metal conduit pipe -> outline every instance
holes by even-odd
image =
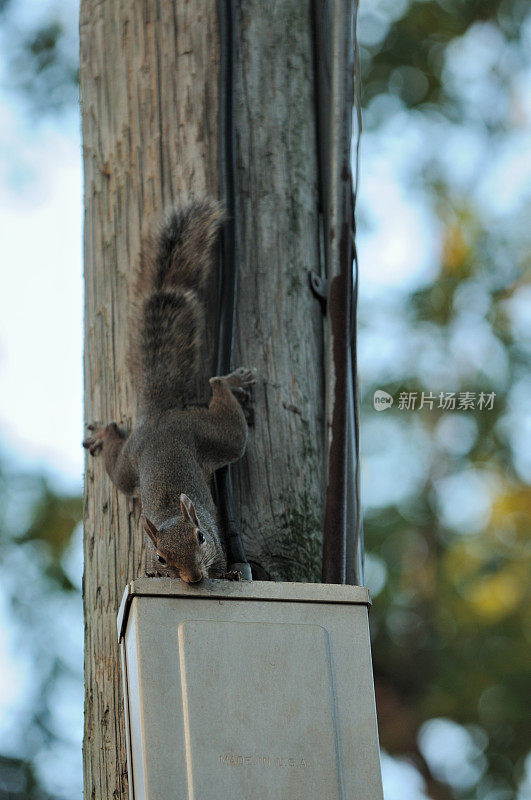
[[[354,202],[351,164],[352,116],[356,62],[355,41],[355,19],[356,3],[352,0],[314,0],[315,50],[320,198],[323,225],[324,257],[328,286],[327,314],[325,328],[325,387],[327,468],[326,501],[324,524],[322,581],[329,583],[362,582],[362,546],[359,489],[356,368],[355,363],[355,343],[351,349],[351,340],[355,333],[355,294],[353,284],[354,234],[353,220]]]
[[[220,193],[227,210],[227,217],[221,232],[218,347],[217,360],[217,374],[228,374],[232,367],[238,272],[238,241],[237,236],[235,142],[234,111],[234,76],[236,56],[235,17],[234,0],[220,0],[218,8],[220,37],[220,99],[219,122],[219,171]],[[226,538],[229,571],[239,572],[242,579],[252,580],[251,568],[247,561],[234,500],[230,465],[215,472],[216,499]]]

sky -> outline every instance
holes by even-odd
[[[5,89],[9,85],[4,60],[0,59],[0,439],[4,453],[26,466],[45,469],[62,488],[78,493],[82,482],[83,456],[81,449],[82,427],[82,170],[79,115],[76,106],[60,116],[31,115],[20,96]],[[56,0],[19,0],[9,8],[15,29],[25,30],[56,12]],[[63,0],[60,6],[71,10],[63,19],[66,26],[68,47],[77,50],[77,1]]]
[[[18,115],[15,102],[0,95],[0,292],[0,435],[4,449],[28,466],[45,469],[62,485],[76,491],[80,489],[83,469],[81,412],[82,406],[82,351],[81,162],[77,119],[39,125],[39,130]]]

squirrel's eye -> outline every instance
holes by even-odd
[[[166,559],[164,557],[157,553],[157,559],[162,565],[166,565],[167,563]]]
[[[197,534],[197,539],[200,545],[204,544],[206,540],[204,534],[200,531],[198,529]]]

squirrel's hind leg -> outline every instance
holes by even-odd
[[[101,426],[97,424],[90,424],[86,427],[92,434],[83,441],[83,447],[89,450],[91,455],[95,456],[102,452],[107,473],[119,490],[128,495],[135,495],[138,488],[138,475],[131,461],[129,450],[130,446],[130,437],[121,431],[115,423],[111,423],[105,426]]]
[[[195,439],[201,461],[211,469],[216,469],[238,460],[244,454],[247,441],[247,422],[238,398],[243,402],[248,402],[250,395],[250,390],[255,381],[251,371],[241,368],[228,375],[211,378],[212,398],[207,409],[196,408],[191,409]]]

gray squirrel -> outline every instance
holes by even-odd
[[[82,444],[94,456],[102,452],[106,470],[113,483],[126,495],[141,497],[143,525],[154,546],[158,561],[157,574],[178,577],[189,583],[196,583],[206,577],[226,577],[227,557],[210,488],[213,471],[242,457],[247,443],[247,422],[239,401],[247,402],[254,379],[251,370],[241,368],[225,376],[210,378],[212,396],[208,408],[196,406],[183,408],[183,399],[191,388],[199,370],[199,351],[204,329],[204,311],[198,295],[212,266],[212,251],[223,217],[223,208],[216,200],[206,199],[192,202],[173,211],[157,235],[153,236],[142,252],[132,319],[129,364],[138,404],[138,424],[130,435],[119,429],[116,423],[88,425],[89,435]]]

